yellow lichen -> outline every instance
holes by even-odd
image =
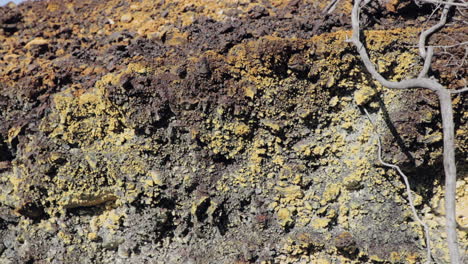
[[[293,219],[291,217],[291,212],[286,208],[280,208],[277,213],[279,222],[281,226],[285,227],[289,225],[293,222]]]
[[[312,226],[316,229],[322,229],[327,227],[330,222],[330,219],[324,218],[320,218],[316,219],[313,219],[312,222]]]
[[[234,132],[236,134],[242,136],[247,135],[250,131],[250,127],[243,123],[237,123],[239,124],[235,125]]]
[[[341,190],[340,185],[336,184],[331,184],[327,186],[322,196],[321,204],[324,205],[336,199],[340,193]]]
[[[354,99],[357,105],[363,105],[368,103],[373,97],[376,93],[375,90],[368,86],[361,86],[354,94]]]

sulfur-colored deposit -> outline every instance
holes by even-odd
[[[428,90],[389,90],[377,83],[367,72],[353,45],[346,41],[351,35],[350,16],[352,1],[342,0],[328,13],[330,1],[310,0],[44,0],[0,7],[0,263],[74,264],[109,263],[219,264],[334,263],[422,263],[427,259],[424,231],[411,214],[404,183],[397,172],[381,165],[377,155],[377,133],[382,137],[383,159],[401,167],[409,177],[417,211],[430,228],[433,259],[439,263],[448,263],[444,210],[444,174],[442,160],[442,128],[436,94]],[[369,54],[378,69],[390,81],[416,77],[423,64],[416,47],[421,30],[438,22],[439,14],[432,5],[403,0],[376,0],[362,12],[361,21]],[[449,24],[429,39],[429,45],[449,47],[435,49],[432,72],[447,88],[456,89],[466,86],[466,45],[468,29],[463,13],[454,11]],[[468,247],[468,107],[465,94],[453,94],[456,139],[458,237],[462,256]],[[375,121],[376,132],[363,111],[364,106]]]

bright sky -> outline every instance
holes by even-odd
[[[17,3],[23,2],[23,0],[0,0],[0,6],[2,6],[6,4],[11,1]]]

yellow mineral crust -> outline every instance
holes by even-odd
[[[377,262],[416,263],[424,258],[424,250],[408,249],[403,245],[393,244],[387,255],[374,248],[371,254],[366,250],[373,244],[366,240],[370,223],[378,224],[383,221],[379,216],[404,218],[392,226],[380,226],[373,229],[375,236],[385,236],[388,227],[424,241],[422,232],[410,214],[403,186],[396,173],[378,166],[375,131],[357,106],[372,108],[379,134],[389,135],[379,104],[390,105],[389,113],[401,107],[402,92],[385,89],[366,75],[351,45],[345,41],[352,35],[350,31],[340,30],[303,39],[271,35],[248,39],[236,44],[223,54],[207,51],[188,55],[183,63],[192,64],[204,58],[222,63],[224,68],[211,70],[226,73],[239,85],[226,90],[230,98],[238,96],[241,100],[237,104],[254,113],[242,116],[221,103],[205,113],[195,112],[200,121],[191,127],[187,123],[174,127],[174,142],[157,136],[158,127],[141,132],[132,125],[131,114],[137,110],[115,104],[109,98],[110,88],[122,86],[120,82],[127,74],[134,77],[157,76],[175,71],[174,62],[164,57],[150,58],[139,56],[125,58],[125,65],[108,72],[100,67],[82,66],[83,74],[102,73],[93,87],[83,89],[80,83],[72,83],[66,88],[51,95],[52,106],[40,122],[39,130],[51,144],[68,146],[64,153],[52,152],[36,164],[55,167],[54,177],[32,174],[25,159],[13,162],[11,171],[1,174],[4,187],[0,193],[1,202],[11,207],[19,207],[32,202],[42,206],[47,214],[56,216],[84,206],[103,209],[89,218],[82,235],[83,243],[99,243],[104,232],[117,233],[128,215],[122,208],[140,202],[149,208],[165,205],[164,210],[169,210],[171,228],[183,234],[188,227],[191,239],[199,239],[207,226],[216,223],[213,233],[221,233],[225,224],[230,231],[246,224],[242,214],[252,213],[257,221],[275,228],[285,236],[277,242],[278,255],[273,263],[360,263],[359,257]],[[131,1],[130,8],[109,6],[105,0],[96,4],[107,14],[102,28],[95,25],[85,29],[71,26],[72,34],[100,36],[109,31],[114,32],[129,30],[144,38],[173,47],[183,47],[194,38],[180,29],[193,25],[201,15],[217,21],[226,21],[231,10],[247,11],[261,4],[246,0],[226,1],[204,0],[160,1]],[[421,28],[405,27],[395,29],[365,31],[369,54],[379,71],[392,73],[391,80],[399,80],[417,75],[420,65],[416,48],[387,49],[402,41],[414,43]],[[435,188],[430,203],[417,194],[419,209],[433,232],[434,250],[445,256],[443,194],[442,188]],[[460,226],[460,243],[465,246],[468,214],[466,182],[460,179],[457,188],[458,222]],[[357,234],[348,241],[352,245],[360,240],[358,257],[349,258],[333,243],[337,230]],[[288,68],[289,56],[279,51],[290,49],[310,67],[305,77]],[[194,149],[202,149],[205,156],[216,161],[208,164],[189,165],[195,158],[189,153]],[[44,32],[44,36],[24,41],[25,49],[50,43],[51,33]],[[160,202],[160,196],[177,197],[182,191],[190,190],[190,200],[181,200],[168,205]],[[227,217],[224,224],[219,216],[246,201],[252,205],[239,214]],[[38,178],[48,186],[44,194],[26,197],[23,192],[37,185]],[[66,5],[47,3],[47,11],[56,12],[65,9],[73,13],[76,6],[69,0]],[[54,217],[37,226],[27,221],[22,223],[26,229],[53,229]],[[11,126],[6,142],[13,143],[24,131],[23,126]],[[68,246],[79,240],[71,234],[60,230],[56,236]],[[278,8],[286,7],[290,1],[272,0],[265,10],[271,14]],[[4,58],[26,68],[32,58],[20,59],[20,55],[10,54]],[[423,138],[426,143],[440,143],[440,132],[435,132]],[[340,4],[337,12],[349,12],[352,3]],[[29,23],[38,17],[30,9],[24,19]],[[25,143],[23,149],[27,153],[35,151],[34,143]],[[422,114],[425,121],[433,122],[433,113],[429,111]],[[322,10],[329,2],[309,1]],[[466,135],[466,126],[456,130],[459,137]],[[263,204],[255,202],[255,196],[268,198]],[[152,91],[156,93],[166,83],[157,83]],[[255,230],[242,238],[254,239],[257,234]],[[237,254],[241,251],[248,252],[249,242],[242,250],[229,249]],[[243,201],[229,203],[234,196],[243,197]],[[277,74],[279,64],[285,67],[283,75]],[[182,101],[173,101],[167,108],[178,106]],[[177,160],[173,159],[179,150],[185,151]],[[182,80],[168,81],[172,88]],[[15,44],[12,40],[5,40],[5,47]],[[168,240],[160,240],[158,246],[169,244]],[[15,84],[13,80],[6,78],[5,85]],[[172,49],[161,56],[171,57]],[[193,141],[184,141],[186,132]],[[187,228],[180,219],[190,221]],[[156,10],[167,14],[152,15]],[[107,43],[98,49],[107,50]],[[220,170],[213,176],[210,170]],[[175,97],[184,91],[176,90]],[[207,222],[199,215],[207,215]]]

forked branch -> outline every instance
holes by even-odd
[[[427,38],[435,32],[439,30],[443,27],[444,27],[447,21],[448,12],[449,12],[451,7],[452,7],[453,0],[448,0],[450,1],[447,1],[443,9],[442,14],[440,20],[437,24],[422,32],[420,36],[419,43],[418,42],[420,56],[425,59],[426,57],[426,46]]]
[[[384,78],[376,69],[370,59],[366,49],[360,38],[360,21],[359,17],[362,0],[355,0],[351,16],[352,22],[352,37],[350,40],[356,47],[359,54],[367,70],[379,83],[388,88],[398,89],[421,88],[429,89],[435,92],[438,96],[442,120],[444,149],[443,153],[445,180],[445,197],[446,219],[447,241],[452,264],[460,264],[460,258],[457,239],[457,233],[456,212],[455,208],[456,202],[456,174],[455,153],[454,132],[453,109],[451,98],[451,94],[466,91],[466,88],[454,92],[447,89],[435,80],[427,77],[429,70],[432,57],[432,47],[426,50],[425,43],[430,35],[444,26],[447,20],[447,16],[453,0],[449,0],[442,13],[440,23],[421,33],[419,44],[420,55],[422,56],[425,62],[421,72],[417,78],[410,79],[399,81],[390,81]],[[365,4],[370,1],[366,0]]]

